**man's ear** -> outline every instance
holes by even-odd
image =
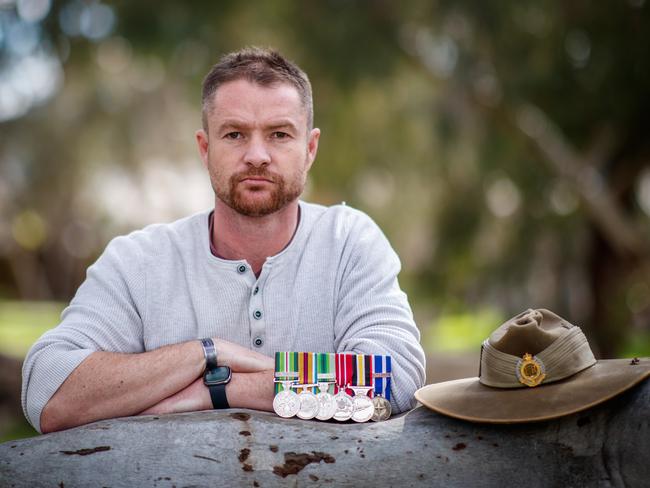
[[[316,158],[321,131],[317,128],[313,128],[310,133],[309,136],[307,150],[308,148],[308,161],[307,170],[310,168]]]
[[[208,152],[209,148],[208,137],[207,133],[202,129],[196,131],[195,136],[197,143],[200,155],[203,162],[205,168],[208,169]]]

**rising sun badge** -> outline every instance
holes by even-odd
[[[516,376],[521,383],[530,387],[538,386],[545,378],[545,368],[543,362],[535,356],[534,357],[527,353],[517,362],[516,371]]]

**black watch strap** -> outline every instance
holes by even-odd
[[[206,362],[206,370],[211,370],[217,367],[217,359],[216,348],[212,339],[210,338],[201,339],[201,341],[204,351]]]
[[[225,409],[229,408],[229,405],[226,394],[226,384],[221,384],[217,385],[208,387],[209,389],[212,402],[214,409]]]

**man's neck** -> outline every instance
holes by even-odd
[[[242,215],[230,208],[217,198],[215,204],[212,240],[213,245],[219,257],[231,260],[246,260],[251,266],[256,276],[259,276],[266,258],[279,253],[288,245],[292,238],[298,225],[299,213],[298,200],[294,201],[278,212],[264,217],[250,217]]]

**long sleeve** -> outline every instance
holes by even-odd
[[[88,269],[87,277],[69,306],[64,310],[60,325],[43,335],[27,354],[23,369],[22,404],[26,417],[39,431],[41,411],[71,372],[94,351],[138,353],[203,337],[218,337],[270,356],[276,351],[288,350],[353,352],[391,355],[393,368],[391,391],[394,410],[402,411],[412,407],[414,391],[424,383],[424,356],[408,302],[397,281],[400,265],[399,260],[379,228],[363,213],[345,206],[324,207],[301,202],[301,222],[291,242],[282,252],[268,258],[259,277],[254,276],[245,260],[230,261],[212,255],[209,246],[208,212],[202,212],[169,224],[156,224],[111,241],[98,261]]]
[[[119,237],[110,242],[102,256],[88,269],[86,279],[67,308],[63,311],[60,325],[46,333],[30,348],[23,365],[22,405],[25,415],[35,429],[40,432],[40,417],[44,407],[74,369],[90,354],[98,350],[131,353],[143,351],[141,310],[137,309],[139,304],[144,303],[145,277],[136,247],[129,237]]]
[[[415,406],[414,392],[425,383],[425,356],[419,341],[420,337],[405,293],[400,289],[397,278],[401,265],[398,257],[379,228],[369,217],[359,213],[359,217],[350,230],[340,269],[340,282],[335,324],[335,345],[337,351],[370,354],[386,354],[392,357],[391,403],[397,413],[407,410]]]

